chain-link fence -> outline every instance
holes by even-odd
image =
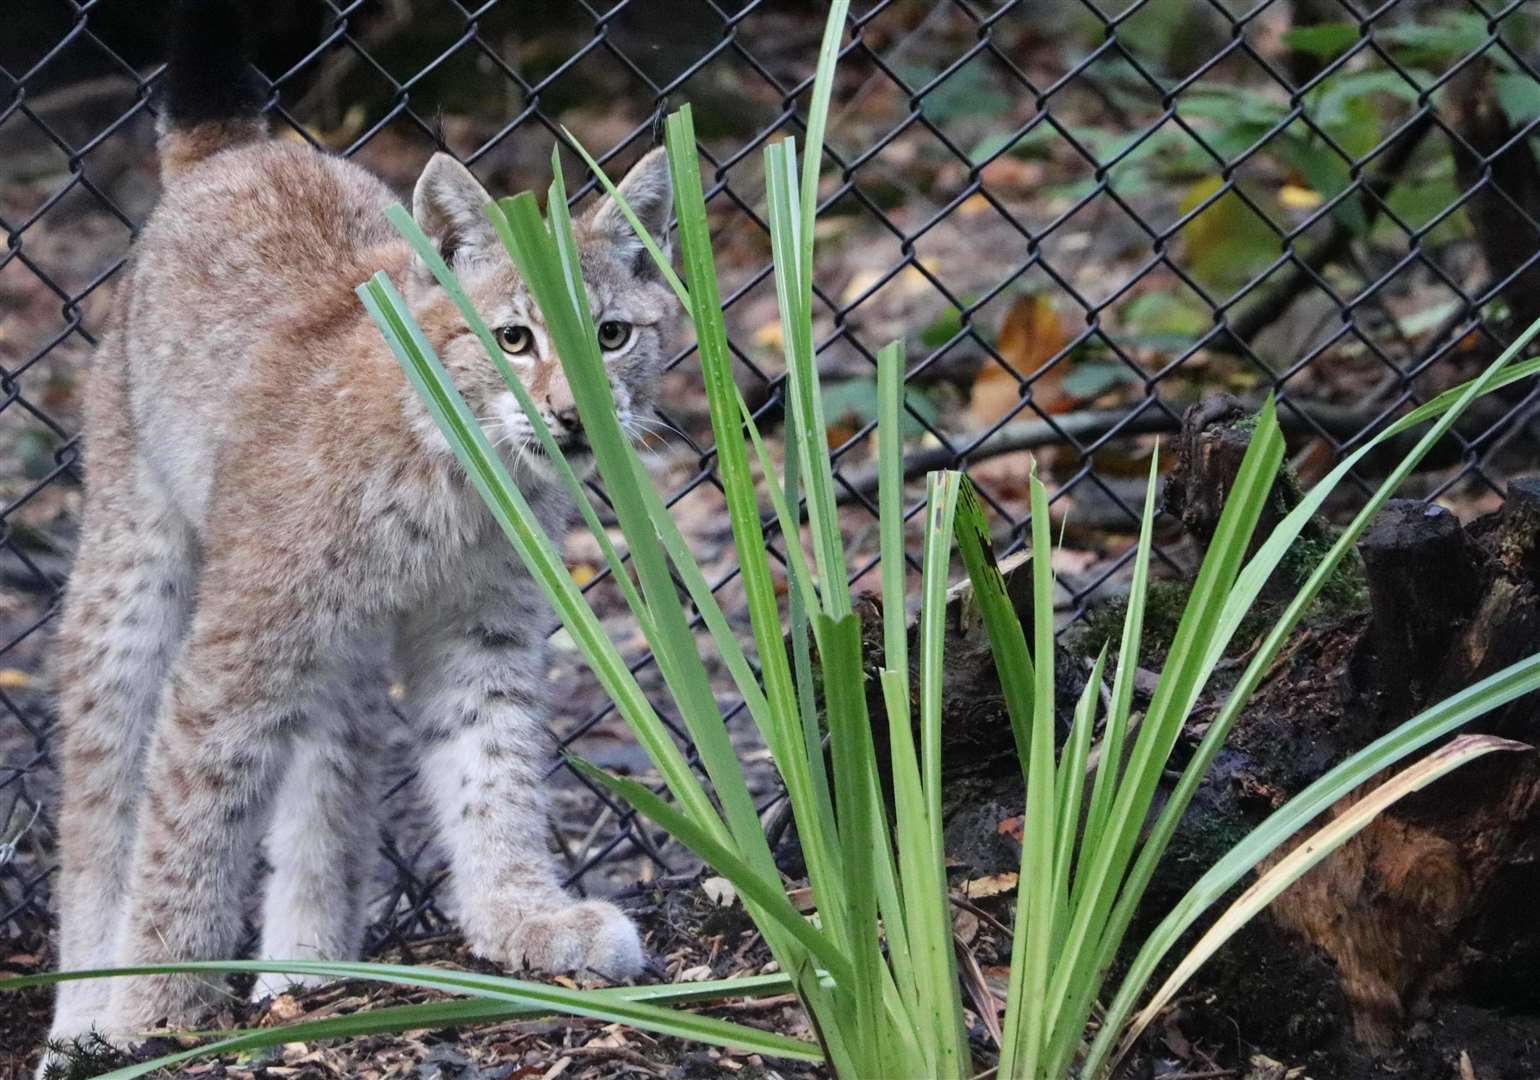
[[[1253,404],[1276,391],[1297,470],[1307,478],[1413,403],[1472,371],[1540,313],[1537,16],[1522,3],[1316,0],[1084,0],[1080,3],[889,0],[859,5],[847,28],[820,196],[819,351],[845,532],[855,550],[875,552],[871,425],[875,347],[896,336],[908,342],[909,475],[940,467],[969,468],[1008,547],[1024,535],[1027,454],[1052,478],[1064,539],[1059,579],[1066,622],[1118,585],[1138,517],[1150,447],[1197,397],[1223,389]],[[770,428],[780,410],[779,345],[758,152],[769,141],[800,130],[823,11],[815,2],[512,0],[289,0],[264,7],[259,55],[277,131],[360,159],[404,190],[435,145],[456,152],[498,192],[544,185],[545,155],[567,126],[617,172],[651,144],[662,110],[694,101],[742,388]],[[166,12],[131,0],[29,0],[6,11],[0,138],[0,602],[0,934],[35,932],[46,923],[54,785],[45,676],[50,622],[66,577],[79,495],[78,384],[132,236],[154,201],[153,100]],[[671,430],[652,460],[691,536],[731,601],[733,569],[699,383],[688,349],[666,376],[659,422]],[[555,834],[574,884],[608,890],[694,865],[626,811],[557,765]],[[1535,449],[1535,394],[1504,397],[1477,414],[1418,477],[1418,493],[1481,510]],[[440,927],[441,862],[411,824],[409,775],[391,785],[379,911],[382,936],[407,936]],[[569,708],[552,722],[560,743],[612,767],[646,774],[609,708],[566,662]],[[598,561],[574,541],[573,570],[587,579]],[[593,571],[586,587],[605,613],[605,574]],[[1162,558],[1186,566],[1180,538],[1169,537]],[[635,669],[651,679],[649,657],[633,646]]]

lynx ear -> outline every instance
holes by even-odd
[[[430,159],[416,183],[413,195],[413,215],[417,224],[433,241],[446,261],[452,263],[456,253],[483,250],[497,243],[496,234],[483,208],[493,199],[471,172],[451,155],[439,151]]]
[[[618,185],[618,190],[636,216],[666,254],[669,250],[668,222],[672,209],[672,184],[667,158],[663,148],[656,148],[638,161]],[[606,196],[592,213],[589,224],[593,234],[609,236],[614,242],[634,249],[639,275],[655,271],[655,267],[614,198]]]

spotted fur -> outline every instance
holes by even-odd
[[[251,116],[204,118],[178,126],[175,116],[160,140],[166,187],[123,276],[112,326],[98,353],[88,395],[86,503],[80,551],[65,603],[56,674],[64,735],[59,934],[62,969],[233,957],[262,845],[273,870],[263,904],[263,957],[344,959],[358,954],[375,840],[387,666],[403,675],[425,797],[452,861],[454,905],[472,948],[499,965],[634,976],[643,961],[637,931],[615,906],[564,894],[546,840],[546,609],[352,291],[378,269],[389,274],[550,532],[566,529],[571,509],[529,438],[529,425],[455,307],[383,219],[393,195],[363,168],[292,142],[266,139]],[[480,211],[489,197],[467,169],[441,153],[426,166],[413,195],[414,216],[447,252],[466,291],[491,326],[528,326],[534,346],[511,360],[560,438],[577,439],[571,397],[536,308]],[[623,424],[645,408],[674,326],[674,303],[615,207],[603,202],[577,224],[595,319],[632,323],[631,341],[607,358]],[[62,984],[52,1034],[67,1038],[94,1027],[119,1039],[161,1023],[188,1025],[223,991],[213,979],[148,977]],[[666,161],[655,152],[633,168],[622,187],[652,231],[662,234],[670,201]],[[258,983],[259,996],[286,985],[277,975]]]

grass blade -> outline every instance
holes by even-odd
[[[559,449],[548,427],[491,331],[457,281],[432,241],[403,207],[397,204],[387,208],[386,217],[414,250],[455,304],[528,418],[536,438],[599,547],[629,606],[645,630],[648,623],[646,608],[598,515],[588,491]],[[488,205],[488,214],[496,228],[502,215],[494,203]]]
[[[410,310],[383,272],[358,289],[359,295],[494,517],[526,567],[551,602],[564,627],[579,646],[594,673],[682,806],[699,824],[726,836],[725,827],[695,776],[571,576],[550,538],[543,531],[518,486],[514,483],[410,315]]]
[[[1269,495],[1283,455],[1283,442],[1270,397],[1263,409],[1196,580],[1123,775],[1119,779],[1105,835],[1088,837],[1095,847],[1085,856],[1087,870],[1064,946],[1045,1005],[1052,1034],[1050,1072],[1063,1070],[1083,1033],[1100,980],[1104,951],[1110,943],[1106,927],[1166,762],[1196,698],[1211,671],[1211,646],[1252,534]]]
[[[1152,456],[1122,632],[1109,712],[1104,729],[1091,800],[1084,831],[1088,838],[1098,838],[1104,833],[1124,755],[1134,687],[1134,673],[1138,667],[1153,541],[1153,523],[1157,501],[1158,449]],[[1077,865],[1077,887],[1083,869]],[[1088,845],[1082,845],[1082,861]]]
[[[792,906],[779,882],[769,884],[736,852],[697,827],[690,819],[642,784],[626,778],[616,777],[578,758],[568,758],[576,770],[622,799],[663,828],[732,883],[742,896],[752,901],[809,950],[842,985],[850,985],[854,978],[851,962]]]
[[[199,1058],[234,1052],[247,1052],[299,1042],[418,1030],[435,1030],[551,1015],[551,1010],[482,999],[461,999],[384,1007],[250,1031],[209,1033],[214,1041],[105,1073],[101,1080],[128,1080]],[[658,1004],[681,1004],[712,1000],[723,996],[748,997],[788,991],[792,983],[783,975],[694,984],[610,988],[587,991],[596,997],[612,996],[625,1000],[643,1000]],[[768,977],[772,982],[755,983]],[[747,986],[728,985],[741,982]]]
[[[819,612],[812,617],[820,644],[825,704],[829,733],[841,860],[846,876],[846,932],[855,972],[851,987],[855,1000],[857,1046],[864,1060],[874,1062],[892,1046],[879,1045],[878,1034],[882,1026],[879,969],[882,963],[878,944],[875,846],[880,842],[878,823],[884,819],[879,805],[871,799],[876,790],[875,757],[865,701],[860,620],[853,612],[837,620]]]
[[[0,990],[85,978],[184,973],[271,972],[339,978],[358,978],[455,992],[531,1008],[629,1024],[659,1033],[801,1060],[822,1061],[822,1056],[813,1044],[725,1021],[670,1009],[642,1000],[632,1000],[603,991],[587,991],[503,977],[412,966],[347,962],[261,960],[257,961],[215,961],[129,967],[18,977],[0,982]]]
[[[638,457],[620,425],[612,388],[598,348],[578,253],[566,209],[565,193],[558,176],[547,203],[552,217],[548,231],[529,192],[499,203],[506,229],[498,229],[540,309],[575,400],[585,433],[630,549],[652,625],[649,643],[725,814],[737,850],[766,882],[778,884],[772,859],[740,763],[728,737],[707,674],[680,605],[667,558],[638,482]]]
[[[948,472],[928,476],[928,501],[919,630],[920,748],[915,755],[907,705],[909,686],[908,672],[887,671],[884,678],[895,757],[895,798],[899,801],[904,884],[911,926],[910,954],[916,967],[918,1009],[933,1035],[934,1075],[945,1078],[965,1073],[969,1064],[955,965],[941,823],[941,746],[945,619],[952,538],[964,483],[960,473]],[[902,709],[902,728],[896,711]]]
[[[1061,756],[1056,783],[1057,822],[1058,830],[1054,850],[1053,888],[1056,901],[1056,916],[1061,922],[1068,915],[1070,874],[1080,819],[1091,737],[1108,651],[1104,643],[1075,709],[1072,726]],[[1064,926],[1056,927],[1055,940],[1061,940]]]

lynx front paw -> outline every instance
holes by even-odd
[[[571,903],[552,911],[527,916],[508,937],[503,956],[496,958],[509,965],[551,973],[573,971],[597,974],[615,982],[635,976],[642,970],[644,957],[639,936],[634,924],[617,908],[607,902],[589,900]]]
[[[229,994],[219,976],[155,975],[114,980],[107,1029],[110,1034],[130,1033],[125,1037],[139,1042],[147,1033],[164,1028],[175,1029],[195,1028],[204,1017]]]

